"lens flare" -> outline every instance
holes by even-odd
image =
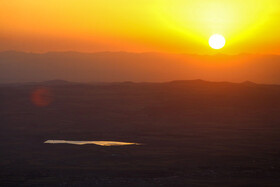
[[[43,107],[47,106],[51,103],[53,99],[52,94],[50,90],[46,88],[38,88],[32,92],[31,96],[31,100],[33,104],[39,107]]]

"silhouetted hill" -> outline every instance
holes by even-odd
[[[52,52],[40,54],[10,51],[0,53],[0,83],[23,82],[34,82],[61,79],[59,80],[67,80],[75,82],[120,82],[124,81],[145,82],[164,82],[172,80],[179,80],[200,79],[214,81],[222,81],[239,82],[250,81],[259,83],[280,84],[280,78],[279,74],[280,64],[280,57],[276,55],[204,55],[171,54],[149,53],[104,52],[94,53],[64,52]]]
[[[49,80],[51,81],[46,81],[39,83],[41,84],[50,86],[55,85],[69,85],[72,84],[70,85],[74,84],[78,84],[78,83],[66,81],[64,80]]]

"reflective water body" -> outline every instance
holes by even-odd
[[[78,145],[93,144],[103,146],[117,146],[134,145],[142,145],[139,143],[124,142],[110,141],[75,141],[59,140],[48,140],[43,143],[54,144],[71,144]]]

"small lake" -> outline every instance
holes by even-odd
[[[135,145],[142,145],[139,143],[124,142],[112,141],[75,141],[59,140],[48,140],[43,143],[52,144],[69,144],[80,145],[93,144],[101,146],[118,146]]]

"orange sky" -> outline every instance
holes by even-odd
[[[280,0],[198,0],[194,1],[176,0],[104,0],[100,1],[94,0],[50,0],[46,1],[32,0],[0,0],[0,51],[9,50],[14,50],[38,52],[55,51],[65,51],[69,50],[90,52],[101,51],[121,51],[144,52],[150,51],[176,53],[190,53],[205,54],[222,53],[231,54],[246,53],[279,54],[280,50]],[[225,47],[220,50],[211,49],[208,44],[209,37],[216,33],[224,35],[227,42]]]

